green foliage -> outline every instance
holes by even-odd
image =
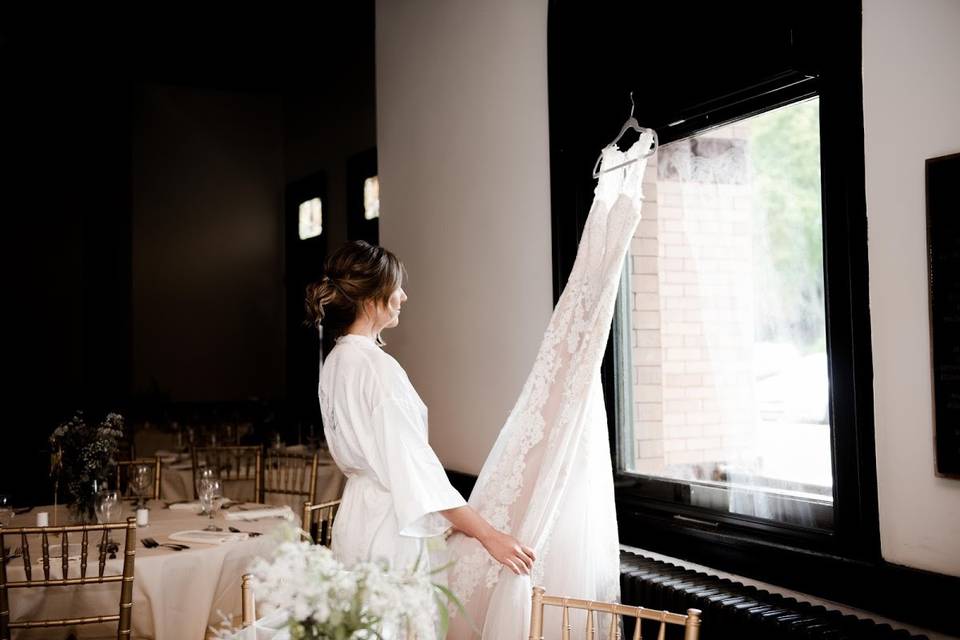
[[[763,114],[750,120],[751,133],[750,154],[757,218],[755,245],[760,250],[756,251],[758,341],[791,341],[807,352],[824,348],[824,295],[819,121],[819,100],[809,100]]]

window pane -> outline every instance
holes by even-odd
[[[620,458],[623,471],[684,482],[689,488],[684,501],[720,510],[816,527],[832,526],[832,484],[822,247],[818,99],[810,99],[660,147],[648,171],[644,215],[633,242],[627,269],[631,304],[628,370],[621,378],[622,390],[632,398],[633,420],[622,427],[621,441],[634,449]]]
[[[380,203],[379,194],[379,183],[378,176],[374,176],[364,180],[364,216],[366,220],[371,220],[379,217],[379,207]]]
[[[301,240],[319,236],[322,232],[322,204],[320,198],[314,198],[304,202],[299,205],[299,237]]]

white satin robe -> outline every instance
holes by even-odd
[[[427,409],[398,362],[367,337],[349,334],[340,338],[323,363],[319,383],[319,395],[326,439],[333,458],[347,478],[341,505],[335,519],[331,547],[336,557],[348,567],[361,560],[386,559],[394,569],[410,568],[419,561],[421,570],[430,566],[425,539],[443,534],[450,524],[438,511],[463,506],[466,502],[450,483],[440,462],[428,442]]]

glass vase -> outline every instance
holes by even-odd
[[[95,479],[90,482],[79,484],[74,493],[70,509],[73,522],[80,525],[97,524],[97,519],[95,509],[95,505],[97,493],[100,487],[100,483]]]

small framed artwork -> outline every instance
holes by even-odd
[[[934,435],[936,451],[936,473],[940,476],[960,479],[960,153],[926,160],[927,234],[934,417]]]
[[[364,240],[373,244],[379,244],[380,192],[376,148],[371,148],[349,158],[347,162],[346,189],[347,226],[348,240]]]

